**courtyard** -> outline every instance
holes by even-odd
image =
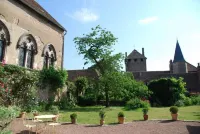
[[[64,123],[59,126],[55,126],[57,127],[55,129],[57,134],[103,134],[101,133],[110,134],[199,134],[200,130],[200,123],[198,122],[188,122],[178,121],[163,120],[159,121],[136,121],[130,122],[123,124],[115,124],[105,125],[105,126],[81,124],[75,125],[68,123]],[[20,119],[17,119],[13,121],[11,125],[13,126],[11,130],[16,134],[28,133],[29,131],[25,130],[27,129],[21,125],[22,123]],[[52,133],[52,127],[48,126],[48,131],[40,131],[40,133],[45,134]]]

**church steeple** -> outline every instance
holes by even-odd
[[[175,51],[174,58],[173,62],[185,62],[185,60],[182,53],[178,40],[177,39],[176,47]]]

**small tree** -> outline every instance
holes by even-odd
[[[115,38],[113,34],[109,31],[106,31],[106,29],[102,29],[99,25],[94,28],[92,28],[92,32],[88,34],[83,34],[83,37],[75,37],[74,40],[75,43],[79,54],[83,55],[85,60],[85,64],[91,63],[96,70],[98,72],[99,76],[107,75],[108,73],[114,71],[118,71],[120,68],[121,70],[121,64],[120,64],[123,58],[122,54],[120,53],[113,55],[110,54],[113,52],[112,47],[117,42],[117,38]],[[105,83],[104,88],[105,93],[106,97],[106,106],[109,106],[109,90],[107,84],[109,83]]]
[[[78,98],[78,97],[83,95],[85,90],[88,86],[88,81],[86,77],[78,77],[75,82],[76,88],[77,100],[79,103]]]

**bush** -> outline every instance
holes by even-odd
[[[190,98],[188,97],[187,96],[184,100],[184,102],[185,106],[189,106],[192,105],[192,102]]]
[[[47,105],[47,102],[44,101],[40,101],[38,104],[37,108],[36,109],[41,112],[48,110],[46,109]]]
[[[50,109],[50,111],[53,112],[51,113],[56,115],[59,114],[59,110],[57,106],[52,106]]]
[[[192,105],[200,105],[200,95],[196,96],[192,96],[191,99]]]
[[[185,100],[177,100],[179,101],[175,102],[175,106],[176,106],[180,107],[185,106],[184,101]]]
[[[6,130],[8,126],[12,121],[12,120],[18,116],[20,111],[20,108],[13,106],[11,107],[0,107],[0,132],[5,133],[9,132],[7,131],[9,130]]]
[[[123,112],[119,112],[118,115],[118,117],[124,117],[125,116]]]
[[[144,115],[146,115],[148,112],[149,108],[143,108],[142,110]]]
[[[70,115],[70,118],[73,119],[77,119],[77,115],[78,114],[74,113]]]
[[[99,117],[102,119],[104,119],[106,115],[105,112],[106,111],[101,110],[99,113]]]
[[[140,100],[139,98],[134,98],[136,99],[133,99],[127,102],[125,107],[126,107],[127,110],[133,110],[139,108],[146,108],[150,106],[148,102]]]
[[[159,105],[166,106],[175,105],[175,101],[176,102],[179,100],[184,100],[185,96],[187,92],[186,88],[186,84],[181,77],[177,79],[172,77],[173,78],[161,78],[156,80],[152,80],[148,85],[149,89],[153,92],[151,100],[152,104],[153,103],[155,102],[161,104]]]
[[[169,109],[172,114],[177,114],[178,112],[178,107],[176,106],[171,106],[170,109]]]

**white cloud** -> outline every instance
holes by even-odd
[[[72,18],[81,22],[88,22],[97,21],[99,18],[100,17],[89,9],[87,8],[81,8],[81,9],[76,11],[72,14],[67,13],[67,17],[68,16]]]
[[[152,22],[158,20],[158,17],[157,16],[153,16],[153,17],[144,18],[144,19],[138,21],[140,25],[141,24],[147,24]]]

